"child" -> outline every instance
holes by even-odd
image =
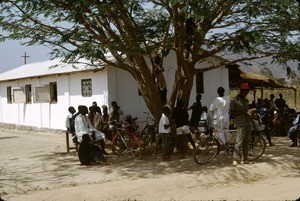
[[[185,141],[185,138],[190,142],[193,147],[194,151],[196,148],[196,146],[194,141],[191,135],[191,132],[188,125],[188,118],[189,116],[187,110],[183,108],[184,104],[183,101],[179,99],[178,101],[177,99],[177,104],[173,111],[173,113],[172,117],[174,121],[176,128],[177,147],[177,148],[181,153],[181,158],[184,158],[185,145],[187,145]]]
[[[75,115],[76,111],[75,108],[72,106],[71,106],[68,108],[69,114],[66,119],[66,125],[67,131],[71,133],[73,138],[72,139],[73,143],[77,144],[78,143],[77,138],[75,134],[75,127],[74,120],[76,113]]]
[[[169,135],[171,134],[171,130],[170,126],[171,126],[169,119],[170,111],[169,107],[165,106],[163,109],[163,112],[159,122],[159,128],[158,126],[159,131],[159,135],[161,136],[163,143],[163,161],[167,161],[171,160],[170,154],[169,143]]]
[[[82,142],[80,143],[78,153],[79,159],[82,165],[90,165],[94,160],[96,158],[104,163],[108,162],[107,161],[105,157],[103,155],[102,151],[92,143],[92,140],[89,134],[84,134],[82,137]]]
[[[76,112],[75,108],[72,106],[71,106],[68,108],[69,114],[66,119],[66,125],[67,131],[68,131],[73,134],[74,132],[75,134],[75,128],[73,123],[72,120],[73,117]]]

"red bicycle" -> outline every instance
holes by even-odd
[[[134,121],[129,124],[121,125],[117,124],[114,129],[114,134],[112,142],[112,152],[117,155],[119,156],[127,154],[132,156],[137,159],[141,159],[142,153],[141,144],[137,136],[135,124],[135,119],[132,120]]]

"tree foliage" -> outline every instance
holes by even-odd
[[[165,81],[162,72],[164,59],[170,51],[174,51],[176,55],[176,67],[175,80],[172,89],[168,89],[170,105],[174,105],[176,98],[182,98],[187,105],[190,94],[195,73],[212,69],[225,65],[270,56],[279,61],[284,62],[288,60],[300,60],[299,25],[298,11],[299,5],[295,0],[188,0],[184,1],[178,0],[75,0],[2,0],[0,4],[0,26],[4,32],[0,36],[0,41],[8,39],[23,40],[25,45],[44,45],[52,47],[52,57],[63,57],[66,62],[75,62],[80,58],[85,58],[92,62],[101,61],[112,66],[129,72],[136,81],[139,88],[149,109],[157,118],[163,105],[158,88],[165,89]],[[239,55],[244,52],[243,57],[234,57],[235,59],[225,60],[219,64],[196,70],[195,65],[212,56],[226,57],[230,55]],[[150,58],[150,65],[144,57]],[[108,53],[112,56],[107,57]]]
[[[261,74],[269,78],[274,78],[273,72],[269,69],[271,68],[265,67],[264,67],[260,70],[260,74]]]

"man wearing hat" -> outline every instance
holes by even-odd
[[[236,166],[238,165],[238,158],[240,154],[240,151],[242,151],[241,156],[241,164],[245,164],[249,163],[247,159],[248,159],[248,147],[251,137],[251,118],[247,112],[249,108],[249,103],[246,97],[248,95],[250,88],[248,84],[249,83],[242,83],[240,86],[240,91],[238,95],[230,102],[230,113],[233,115],[236,128],[237,128],[236,141],[234,148],[233,159],[233,165]]]

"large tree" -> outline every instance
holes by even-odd
[[[149,109],[155,117],[159,117],[163,103],[159,89],[165,89],[165,80],[162,74],[164,59],[171,50],[175,52],[177,61],[174,85],[168,91],[170,99],[167,101],[173,106],[176,99],[181,97],[187,105],[191,92],[194,75],[199,71],[206,71],[225,65],[270,56],[281,61],[292,59],[299,59],[300,54],[299,39],[299,4],[294,0],[184,0],[94,0],[2,0],[0,4],[0,26],[4,32],[0,35],[1,39],[23,40],[25,45],[45,45],[53,48],[52,57],[63,56],[65,62],[75,62],[81,57],[89,60],[96,65],[98,60],[109,65],[129,72],[135,80]],[[242,53],[243,57],[233,57],[216,65],[201,69],[196,69],[195,65],[212,56],[218,56],[223,57]],[[146,58],[151,58],[150,66]],[[109,52],[114,59],[107,57]]]

